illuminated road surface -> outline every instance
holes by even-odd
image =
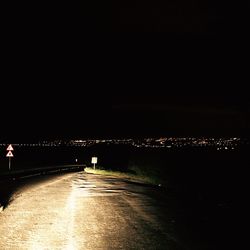
[[[149,194],[153,188],[146,185],[135,184],[121,179],[82,173],[70,173],[63,175],[54,177],[40,183],[34,184],[20,191],[15,198],[5,210],[0,215],[0,249],[70,249],[74,250],[79,249],[158,249],[164,249],[168,250],[181,249],[177,244],[171,230],[174,226],[166,218],[166,210],[161,208],[161,204]]]

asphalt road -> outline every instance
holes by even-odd
[[[167,205],[166,201],[162,201],[159,189],[155,187],[118,178],[88,174],[83,172],[53,176],[25,185],[14,194],[12,201],[0,214],[0,249],[85,249],[164,249],[171,250],[188,249],[180,243],[175,230],[175,222]]]

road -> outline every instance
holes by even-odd
[[[161,202],[158,188],[140,183],[135,183],[128,180],[106,176],[88,174],[84,172],[79,172],[54,176],[25,186],[15,193],[13,201],[9,205],[0,215],[0,249],[69,249],[73,250],[82,249],[86,250],[107,249],[160,249],[175,250],[184,249],[175,236],[174,221],[168,213],[166,202]]]

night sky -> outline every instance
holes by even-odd
[[[229,32],[242,30],[246,30],[246,13],[244,7],[235,2],[230,1],[186,0],[141,0],[99,1],[81,1],[81,11],[82,25],[88,29],[95,29],[98,31],[126,31],[166,32],[172,32],[176,33],[191,32],[199,32],[212,35],[221,33],[222,32]]]
[[[74,31],[81,35],[87,32],[97,31],[126,32],[165,32],[177,34],[192,33],[197,33],[212,36],[220,35],[225,33],[232,34],[239,34],[248,30],[247,24],[249,9],[249,5],[245,5],[236,1],[212,0],[131,0],[124,0],[116,1],[112,0],[102,1],[101,0],[87,1],[82,0],[80,1],[51,1],[47,2],[33,1],[29,1],[14,3],[7,2],[2,4],[3,14],[7,16],[3,20],[4,27],[11,26],[13,32],[17,27],[23,31],[31,29],[35,33],[38,29],[44,32],[49,31],[52,35],[59,31]]]
[[[110,138],[131,137],[135,138],[161,136],[249,136],[249,121],[250,105],[247,90],[245,84],[245,76],[237,71],[233,74],[227,66],[225,71],[220,66],[219,71],[210,66],[204,70],[199,69],[197,64],[179,64],[170,66],[158,64],[157,69],[152,63],[142,66],[132,69],[132,59],[124,62],[119,61],[118,65],[110,64],[100,67],[94,66],[95,64],[81,70],[69,70],[70,66],[50,68],[32,67],[21,67],[21,71],[10,76],[8,83],[2,91],[1,108],[1,141],[13,141],[17,140],[24,141],[50,139]],[[19,80],[20,84],[11,85]]]
[[[81,1],[81,6],[61,3],[60,7],[51,5],[14,5],[5,7],[9,14],[5,27],[8,33],[2,56],[1,111],[0,141],[13,140],[33,140],[61,138],[125,137],[205,135],[216,136],[227,136],[236,135],[249,136],[249,98],[246,84],[248,80],[246,60],[247,56],[243,48],[244,40],[241,36],[246,33],[246,8],[228,2],[212,1],[120,1]],[[88,31],[164,31],[160,36],[140,36],[126,33],[113,36],[89,33]],[[237,38],[238,44],[232,42],[232,37]]]

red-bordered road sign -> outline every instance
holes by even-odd
[[[6,156],[7,157],[14,157],[13,153],[10,151],[9,150]]]
[[[13,151],[14,150],[11,144],[7,147],[7,149],[5,150],[9,151]]]

